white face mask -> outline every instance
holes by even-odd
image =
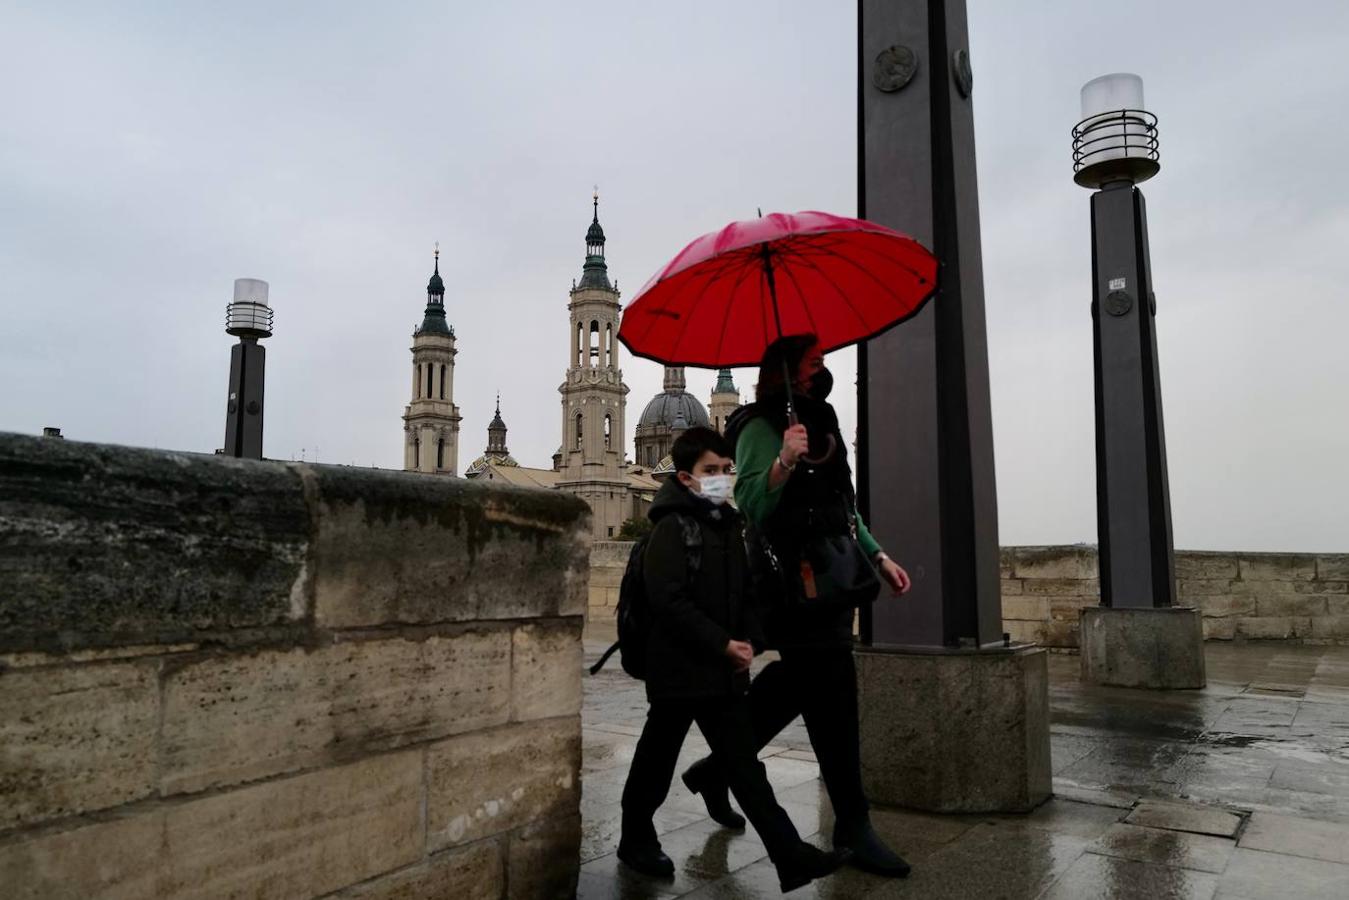
[[[700,489],[695,491],[699,496],[715,504],[724,504],[733,496],[734,477],[730,475],[708,475],[697,479]]]

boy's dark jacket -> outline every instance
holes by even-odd
[[[643,571],[652,624],[648,649],[646,683],[648,698],[692,699],[742,694],[748,689],[749,673],[734,673],[724,650],[731,639],[750,641],[758,651],[764,644],[758,612],[753,601],[743,535],[743,517],[730,506],[715,507],[688,491],[673,474],[659,490],[647,515],[655,523],[643,558]],[[683,531],[675,511],[698,522],[703,537],[697,573],[690,573]]]

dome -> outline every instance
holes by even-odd
[[[505,467],[519,467],[518,462],[512,457],[508,455],[504,457],[494,455],[490,456],[480,456],[470,464],[465,473],[466,477],[470,477],[480,474],[490,466]]]
[[[655,396],[647,405],[639,418],[638,426],[670,428],[681,415],[688,427],[708,427],[711,423],[706,409],[698,399],[686,391],[664,392]]]

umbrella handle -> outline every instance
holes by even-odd
[[[822,455],[818,457],[801,456],[801,460],[811,465],[820,465],[831,459],[834,455],[837,449],[837,445],[833,434],[826,435],[828,444],[826,449]]]

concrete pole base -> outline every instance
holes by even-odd
[[[1080,623],[1081,677],[1088,684],[1159,689],[1198,689],[1206,686],[1202,615],[1198,609],[1189,607],[1127,608],[1094,607],[1081,610]]]
[[[1047,651],[1032,645],[1016,645],[1005,649],[929,652],[860,647],[856,651],[859,685],[861,763],[864,785],[871,802],[937,812],[1026,812],[1044,802],[1052,793],[1049,725]]]

